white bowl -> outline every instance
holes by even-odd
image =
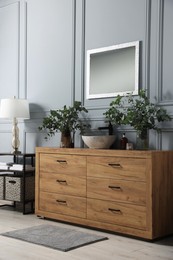
[[[82,136],[82,140],[84,141],[85,145],[89,147],[89,148],[98,149],[106,149],[110,148],[110,147],[114,142],[116,138],[116,136],[114,135],[109,135],[95,136],[91,136],[87,135],[89,136]]]

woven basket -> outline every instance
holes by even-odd
[[[0,176],[0,200],[4,200],[4,176]]]
[[[21,177],[6,176],[5,179],[5,200],[9,200],[21,202],[23,201],[23,178]],[[35,177],[33,176],[29,176],[25,178],[25,200],[33,200],[35,196]]]

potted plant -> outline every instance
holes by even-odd
[[[167,113],[167,112],[164,108],[160,107],[156,104],[152,103],[146,95],[146,90],[140,90],[138,98],[130,94],[126,96],[121,97],[117,96],[114,101],[110,103],[110,108],[105,114],[108,119],[113,123],[128,125],[132,126],[136,130],[137,134],[137,140],[140,141],[140,147],[136,144],[137,148],[146,149],[148,148],[148,131],[151,129],[158,131],[160,130],[159,125],[158,127],[159,122],[170,121],[171,117]],[[123,105],[126,103],[126,106]]]
[[[110,104],[110,105],[109,109],[104,112],[103,114],[109,122],[113,125],[120,125],[124,124],[124,119],[125,115],[124,110],[124,105],[122,100],[123,96],[118,95]]]
[[[82,119],[80,116],[84,113],[88,113],[88,111],[85,107],[80,104],[82,103],[78,101],[74,101],[74,105],[72,106],[67,107],[66,105],[61,109],[54,110],[50,110],[50,115],[44,118],[43,121],[42,126],[39,127],[39,130],[47,130],[47,137],[46,135],[45,139],[52,136],[57,132],[61,131],[61,147],[66,147],[64,148],[70,147],[74,147],[74,137],[76,130],[79,130],[81,135],[83,133],[86,126],[87,125],[83,124]]]

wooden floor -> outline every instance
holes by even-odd
[[[109,239],[104,241],[85,246],[68,252],[63,252],[45,247],[2,236],[0,234],[0,260],[25,260],[29,259],[34,260],[81,260],[119,260],[123,259],[144,260],[161,260],[168,259],[173,260],[173,236],[162,239],[156,242],[147,242],[135,239],[124,237],[119,235],[101,232],[89,229],[86,229],[87,232],[104,235],[106,235]],[[25,215],[19,212],[14,211],[9,207],[2,207],[0,210],[0,233],[1,233],[18,229],[21,229],[42,224],[50,223],[53,225],[58,226],[69,227],[69,225],[64,224],[39,218],[33,214]],[[70,226],[70,227],[74,228],[78,230],[86,230],[81,227]]]

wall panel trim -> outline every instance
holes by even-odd
[[[82,0],[82,36],[81,34],[82,39],[81,44],[82,44],[81,49],[82,49],[82,53],[80,54],[82,54],[81,61],[82,59],[81,72],[81,98],[82,104],[84,104],[85,96],[85,31],[86,27],[85,29],[86,23],[86,0]]]
[[[17,56],[17,81],[16,88],[15,92],[17,97],[19,97],[19,90],[20,80],[19,82],[20,74],[20,1],[13,1],[11,2],[7,2],[6,4],[4,3],[0,3],[0,8],[3,9],[1,8],[6,8],[12,5],[17,5],[17,16],[18,22],[17,20],[18,25],[17,23],[18,29],[17,27],[18,31],[17,39],[18,38],[17,46],[18,44],[17,53],[18,51]]]
[[[24,78],[24,96],[27,100],[27,3],[25,0],[23,9],[24,13],[24,30],[23,28],[24,36],[24,49],[23,53],[24,59],[24,76],[23,74]]]
[[[148,98],[150,94],[150,41],[151,23],[151,2],[150,0],[146,0],[146,16],[145,33],[145,82],[145,88],[148,92]]]
[[[72,0],[72,84],[71,82],[72,90],[71,100],[72,106],[75,100],[75,72],[76,68],[75,64],[76,50],[75,45],[76,47],[76,0]]]
[[[162,93],[163,83],[162,79],[163,73],[163,26],[164,18],[163,20],[164,8],[164,2],[163,0],[159,0],[158,3],[158,17],[157,24],[158,22],[157,35],[157,71],[157,76],[156,74],[157,80],[156,79],[157,85],[157,90],[158,102],[160,103],[162,100]]]
[[[156,65],[157,63],[156,81],[156,88],[158,99],[158,105],[166,106],[173,105],[173,101],[167,100],[169,101],[163,100],[163,46],[164,28],[164,10],[165,0],[158,0],[158,5],[157,24],[157,58]]]

